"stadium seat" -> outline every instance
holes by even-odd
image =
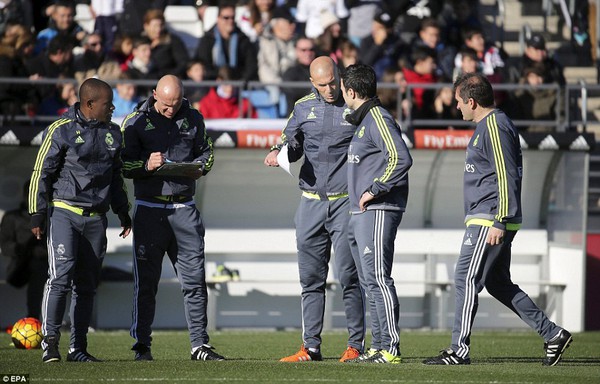
[[[203,26],[204,32],[206,32],[210,30],[216,23],[218,15],[218,7],[216,6],[210,6],[205,9],[203,19]]]
[[[165,15],[166,26],[169,31],[182,39],[190,55],[194,56],[199,40],[204,34],[203,24],[201,20],[199,20],[196,8],[193,6],[180,6],[170,5],[165,8],[164,17]]]
[[[277,95],[278,102],[273,102],[273,96],[268,89],[253,89],[242,91],[241,95],[243,98],[247,98],[252,106],[257,112],[259,118],[263,118],[272,119],[280,117],[284,115],[280,111],[285,111],[286,106],[282,109],[280,105],[282,99],[285,103],[285,97],[283,93]]]
[[[78,3],[76,6],[76,13],[74,19],[87,33],[92,33],[94,29],[95,21],[92,15],[89,4],[84,4]]]

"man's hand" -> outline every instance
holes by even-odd
[[[43,231],[42,231],[41,227],[33,227],[35,228],[31,228],[31,231],[37,240],[41,240],[42,238]]]
[[[129,227],[120,227],[122,228],[122,232],[119,235],[119,237],[125,238],[130,234],[131,230],[131,226],[127,226]]]
[[[118,235],[123,238],[124,238],[128,236],[131,231],[132,225],[132,221],[130,216],[128,212],[124,211],[122,211],[117,214],[121,224],[122,232]]]
[[[279,150],[274,150],[270,152],[269,152],[264,161],[264,164],[268,166],[277,167],[279,166],[277,159],[277,155],[279,154]]]
[[[160,167],[161,165],[165,163],[165,156],[160,152],[153,152],[148,159],[146,166],[147,170],[149,171],[153,171]]]
[[[494,245],[498,245],[502,243],[505,236],[506,231],[495,227],[490,227],[486,241],[489,244],[493,246]]]
[[[370,193],[367,191],[368,192],[364,192],[360,199],[359,203],[359,207],[362,212],[366,211],[366,207],[367,203],[374,199],[374,196]]]

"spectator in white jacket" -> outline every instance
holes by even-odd
[[[294,19],[289,10],[284,7],[277,7],[272,14],[272,19],[270,23],[271,29],[271,34],[260,36],[259,43],[258,64],[259,78],[261,82],[268,83],[277,83],[281,81],[283,73],[294,64],[296,59],[294,39],[295,35],[295,24]]]
[[[340,20],[348,18],[350,13],[345,5],[344,0],[298,0],[295,18],[297,23],[306,26],[299,29],[304,30],[305,35],[310,38],[315,38],[321,35],[324,31],[321,21],[321,13],[325,10],[331,12]]]

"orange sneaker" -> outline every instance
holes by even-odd
[[[322,356],[320,352],[314,352],[310,351],[303,346],[301,348],[298,352],[293,355],[285,357],[279,360],[281,362],[295,362],[316,361],[322,361]]]
[[[339,361],[341,362],[345,362],[356,359],[360,356],[360,351],[355,348],[351,347],[347,347],[347,348],[342,355]]]

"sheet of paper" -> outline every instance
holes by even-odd
[[[290,163],[288,157],[288,146],[284,145],[280,150],[277,156],[277,160],[280,168],[287,172],[290,176],[294,177],[294,176],[291,171]]]

